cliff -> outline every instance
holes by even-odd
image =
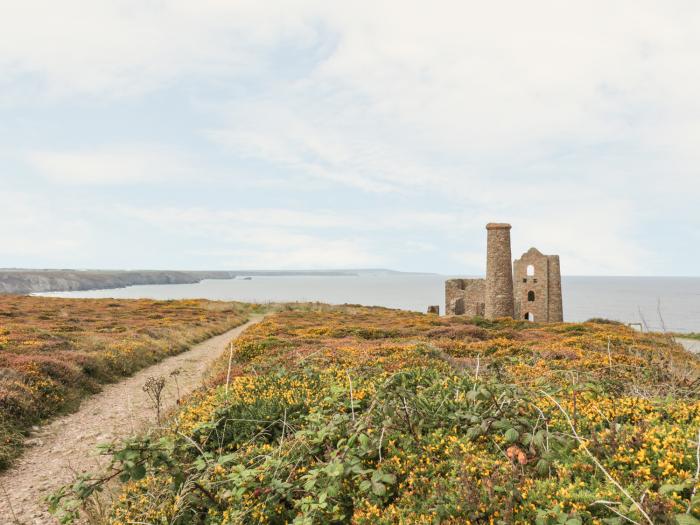
[[[227,279],[234,276],[233,272],[169,271],[124,271],[62,270],[0,270],[0,294],[28,294],[41,292],[120,288],[133,285],[156,284],[181,284],[196,283],[204,279]]]
[[[149,270],[126,271],[120,270],[75,270],[63,269],[59,270],[39,269],[0,269],[0,294],[26,294],[59,291],[73,291],[121,288],[134,285],[161,284],[187,284],[196,283],[206,279],[230,279],[242,276],[354,276],[361,272],[390,272],[386,270],[279,270],[257,271],[171,271]]]

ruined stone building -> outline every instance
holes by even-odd
[[[559,257],[555,255],[545,255],[532,247],[519,259],[512,261],[510,238],[510,224],[490,223],[486,225],[487,233],[487,259],[485,279],[448,279],[445,284],[446,300],[446,315],[485,316],[488,320],[506,316],[540,322],[563,322],[563,314]]]
[[[531,248],[513,263],[514,278],[515,318],[533,320],[540,322],[563,322],[563,316],[559,255],[544,255],[535,248]]]
[[[452,279],[446,281],[446,314],[451,315],[484,316],[485,308],[485,279]]]

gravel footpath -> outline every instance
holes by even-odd
[[[212,362],[225,351],[230,341],[241,334],[245,329],[261,320],[261,316],[251,319],[248,323],[200,343],[188,351],[168,358],[118,383],[106,385],[101,392],[84,400],[77,412],[56,419],[46,425],[35,430],[27,441],[28,447],[13,467],[0,475],[0,524],[45,525],[57,523],[46,511],[45,497],[62,485],[74,479],[76,473],[96,470],[105,458],[96,457],[94,450],[98,443],[124,438],[155,424],[155,413],[149,398],[142,388],[148,378],[163,376],[168,379],[163,401],[164,410],[173,407],[177,399],[177,389],[175,383],[168,375],[179,368],[178,379],[180,397],[201,386],[202,376]]]

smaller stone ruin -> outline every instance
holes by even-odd
[[[485,279],[452,279],[446,281],[446,315],[484,316],[485,312]]]

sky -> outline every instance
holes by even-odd
[[[511,222],[514,257],[532,247],[560,255],[564,275],[700,275],[700,4],[695,0],[541,1],[401,1],[95,0],[0,0],[0,267],[69,268],[242,269],[384,268],[456,274],[484,273],[486,222]]]

